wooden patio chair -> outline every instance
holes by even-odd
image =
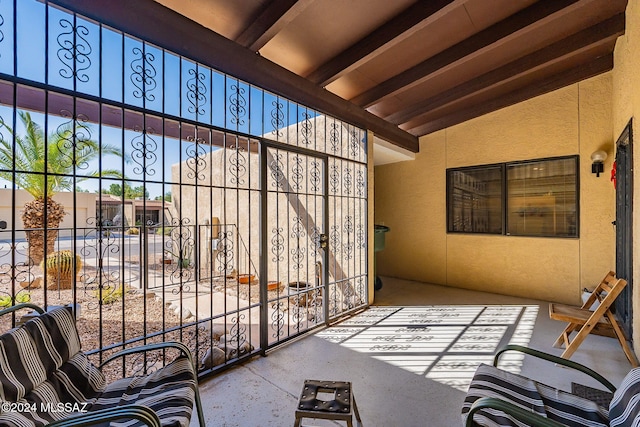
[[[627,284],[626,280],[616,278],[614,272],[609,272],[591,294],[581,307],[553,303],[549,305],[549,314],[551,319],[568,322],[567,326],[554,343],[553,347],[560,347],[564,345],[565,349],[561,357],[569,359],[589,334],[595,334],[615,337],[619,341],[626,356],[633,367],[638,367],[638,361],[628,344],[625,336],[611,308],[615,300]],[[578,331],[574,338],[570,339],[570,333]],[[589,308],[597,302],[598,306],[593,310]]]

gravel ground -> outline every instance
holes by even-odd
[[[62,290],[44,289],[37,278],[43,276],[40,267],[30,267],[30,278],[36,278],[28,288],[16,287],[18,301],[28,297],[29,302],[42,306],[77,304],[81,307],[77,318],[77,327],[84,352],[90,352],[97,349],[115,347],[104,352],[103,358],[122,348],[121,344],[126,341],[133,340],[182,325],[188,322],[182,320],[151,293],[145,295],[137,290],[130,290],[125,287],[126,291],[107,303],[107,299],[101,304],[95,285],[88,285],[78,281],[76,294],[71,290]],[[196,326],[189,326],[179,331],[175,331],[147,339],[147,342],[172,341],[181,341],[195,352],[196,344]],[[7,296],[12,294],[9,268],[5,265],[0,271],[0,297]],[[198,335],[198,361],[203,356],[211,342],[206,330],[201,326]],[[122,363],[111,363],[105,373],[111,380],[122,375]],[[0,320],[0,330],[5,331],[11,328],[11,316],[2,316]],[[141,365],[141,357],[134,357],[126,363],[128,375],[131,368]],[[95,277],[95,270],[85,267],[79,275],[86,281],[86,277]],[[89,357],[97,364],[100,362],[100,354],[96,353]],[[162,354],[150,357],[147,361],[156,362],[162,359]],[[103,292],[103,297],[113,291],[113,286]],[[140,342],[127,345],[129,347],[144,343]]]

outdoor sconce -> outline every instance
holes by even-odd
[[[607,158],[607,154],[604,150],[599,150],[594,152],[591,156],[592,164],[592,173],[596,174],[596,178],[601,175],[599,174],[604,172],[604,162]]]

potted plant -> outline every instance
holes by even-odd
[[[73,281],[75,277],[80,271],[82,264],[81,257],[70,250],[61,250],[50,254],[42,261],[40,265],[46,272],[47,284],[47,289],[71,289],[73,285]]]

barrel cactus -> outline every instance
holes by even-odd
[[[47,289],[70,289],[73,285],[74,278],[79,272],[81,268],[81,257],[70,250],[63,250],[50,253],[40,265],[46,272],[48,285]]]

